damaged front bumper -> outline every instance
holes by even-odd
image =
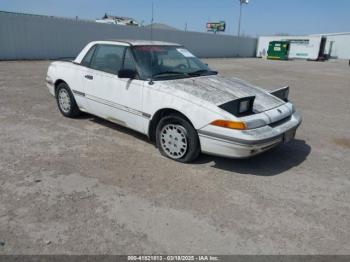
[[[301,114],[295,113],[281,122],[254,129],[239,131],[241,130],[233,130],[209,125],[199,130],[198,131],[202,152],[207,154],[233,158],[248,158],[264,152],[282,143],[286,143],[294,139],[296,132],[302,121]]]

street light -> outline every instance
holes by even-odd
[[[240,36],[241,26],[242,10],[243,3],[244,4],[248,4],[249,2],[249,0],[239,0],[240,2],[240,13],[239,18],[238,33],[238,37]]]

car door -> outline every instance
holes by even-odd
[[[110,121],[129,127],[138,131],[144,133],[145,122],[147,118],[142,112],[142,91],[144,82],[137,79],[122,79],[118,78],[118,71],[124,68],[136,69],[132,54],[128,46],[122,45],[100,44],[96,49],[90,65],[90,70],[87,77],[89,83],[86,86],[86,95],[89,111]]]
[[[82,60],[80,64],[76,64],[75,69],[72,76],[72,79],[74,79],[74,83],[71,87],[77,103],[81,111],[88,111],[88,103],[85,95],[86,91],[86,87],[90,84],[90,80],[91,76],[90,75],[91,71],[90,67],[91,61],[97,46],[95,45],[90,48],[90,49]]]

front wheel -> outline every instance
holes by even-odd
[[[186,163],[194,161],[199,156],[200,152],[200,146],[198,136],[196,131],[190,123],[182,117],[178,115],[170,115],[162,118],[158,124],[156,132],[156,140],[157,146],[161,154],[169,158],[179,162]]]

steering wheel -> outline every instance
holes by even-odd
[[[185,64],[180,64],[176,66],[175,69],[178,69],[183,70],[188,69],[188,66]]]

